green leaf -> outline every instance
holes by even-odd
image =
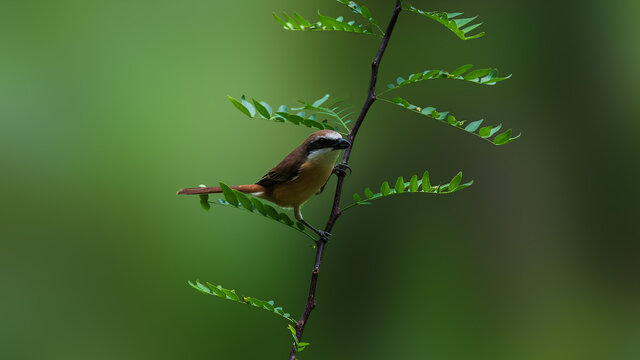
[[[301,124],[305,119],[293,114],[289,114],[285,112],[276,112],[276,114],[289,122],[294,124],[297,125]]]
[[[396,193],[403,193],[405,188],[404,178],[401,176],[399,177],[398,177],[394,187],[396,191]]]
[[[235,107],[247,116],[251,118],[253,117],[251,113],[241,102],[234,98],[230,96],[228,96],[228,98]]]
[[[490,86],[494,85],[498,82],[500,82],[508,79],[511,78],[512,75],[511,74],[505,77],[489,77],[485,79],[484,77],[481,82],[481,83],[485,85],[490,85]]]
[[[230,187],[224,183],[220,182],[220,185],[221,189],[226,201],[235,207],[238,207],[239,203],[238,199],[237,198]]]
[[[370,188],[365,188],[364,192],[367,199],[372,199],[374,196],[374,194]]]
[[[357,202],[355,203],[362,201],[362,198],[358,195],[360,194],[356,193],[353,196],[354,202]]]
[[[489,136],[492,136],[500,130],[502,126],[502,124],[500,124],[497,126],[492,128],[490,132]]]
[[[294,17],[298,23],[299,23],[303,26],[301,27],[311,27],[312,25],[309,21],[300,15],[298,13],[294,12]]]
[[[316,121],[309,119],[304,119],[303,118],[302,123],[308,127],[311,127],[316,128],[321,130],[324,129],[323,125],[320,123]]]
[[[312,105],[314,107],[319,107],[323,104],[329,99],[330,95],[328,94],[326,94],[326,95],[319,99],[315,101]]]
[[[239,302],[241,301],[239,296],[235,293],[235,290],[230,290],[222,288],[219,286],[218,285],[218,289],[220,289],[224,292],[226,299],[234,301]]]
[[[236,190],[232,190],[234,195],[238,200],[241,205],[246,209],[250,211],[254,211],[254,207],[252,202],[245,194],[241,192]]]
[[[418,190],[419,186],[417,178],[417,175],[413,175],[410,180],[409,185],[409,191],[411,192],[415,192]]]
[[[449,191],[453,191],[457,188],[460,183],[462,176],[462,172],[458,172],[458,174],[450,181],[449,186]]]
[[[425,107],[427,108],[423,108],[420,112],[424,115],[430,116],[436,109],[433,107]]]
[[[519,134],[515,136],[510,138],[509,141],[510,142],[515,140],[519,138],[522,134],[520,132]]]
[[[280,217],[279,213],[271,206],[267,204],[263,204],[263,206],[265,210],[267,216],[279,222],[281,218]]]
[[[421,184],[422,188],[422,191],[427,192],[431,192],[431,186],[430,182],[429,173],[428,171],[425,171],[423,175]]]
[[[498,135],[494,138],[494,144],[497,145],[502,145],[508,143],[510,140],[510,138],[512,131],[513,130],[509,129],[508,130]]]
[[[482,77],[485,76],[490,73],[493,69],[479,69],[472,71],[467,74],[464,76],[464,80],[471,81]]]
[[[288,327],[291,333],[295,344],[298,344],[297,333],[296,335],[296,330],[293,325],[288,324]]]
[[[295,225],[294,224],[294,223],[288,215],[284,213],[279,213],[279,221],[280,221],[286,225],[291,226]]]
[[[480,22],[473,25],[471,25],[462,29],[461,29],[465,34],[469,32],[482,25],[484,23]]]
[[[477,18],[477,16],[474,17],[461,19],[457,19],[453,20],[459,28],[461,28],[465,25],[469,23]]]
[[[491,136],[491,131],[492,127],[491,126],[487,126],[479,129],[479,136],[481,136],[483,138],[487,138]]]
[[[254,206],[254,207],[261,215],[266,216],[267,214],[262,202],[256,198],[252,197],[251,200]]]
[[[273,301],[265,301],[250,297],[238,296],[235,292],[235,290],[226,289],[219,285],[215,285],[208,283],[204,284],[198,281],[194,282],[189,281],[188,284],[195,289],[203,293],[219,297],[228,300],[257,307],[275,314],[295,324],[295,320],[289,314],[284,312],[281,307],[275,307]]]
[[[461,75],[471,69],[474,66],[471,64],[467,64],[458,68],[451,72],[451,76],[456,77],[460,76]]]
[[[472,180],[468,182],[463,184],[458,185],[455,189],[450,191],[452,194],[452,192],[456,192],[463,189],[468,187],[472,185],[473,184],[473,180]]]
[[[471,132],[475,132],[479,127],[482,123],[484,119],[479,119],[481,120],[474,121],[468,124],[465,128],[466,131]]]
[[[466,34],[480,25],[471,25],[464,29],[461,28],[477,18],[476,17],[461,19],[452,19],[462,13],[450,13],[434,11],[424,11],[406,3],[403,7],[404,9],[429,18],[443,25],[460,38],[460,39],[465,40],[475,39],[484,36],[484,31],[468,37]]]
[[[444,73],[447,73],[442,70],[426,70],[421,73],[423,74],[422,78],[416,78],[416,80],[423,80],[441,78]]]
[[[264,104],[268,105],[269,104],[258,102],[257,100],[253,99],[252,98],[253,105],[254,103],[255,108],[262,118],[266,119],[270,119],[272,115],[272,111],[269,106],[269,110]]]
[[[290,16],[287,14],[285,13],[283,14],[286,20],[287,26],[294,30],[301,30],[304,28],[299,23]]]
[[[224,299],[228,299],[225,292],[221,289],[223,289],[220,285],[216,286],[214,286],[211,284],[207,282],[207,284],[206,288],[213,293],[211,294],[220,297]],[[203,284],[199,284],[199,288],[203,288]]]
[[[391,190],[388,182],[386,181],[384,181],[381,186],[381,193],[383,196],[387,196],[390,192]]]
[[[256,111],[253,105],[247,101],[244,95],[242,95],[241,98],[241,102],[244,107],[249,111],[250,115],[251,118],[255,117]]]
[[[279,112],[285,113],[289,113],[289,109],[287,105],[280,105],[279,109],[278,107],[277,113],[281,113]]]
[[[285,29],[290,30],[289,26],[285,21],[278,17],[276,13],[273,13],[273,16],[275,20],[282,24]]]

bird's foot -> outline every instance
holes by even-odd
[[[352,170],[347,163],[340,163],[336,165],[335,165],[333,170],[334,171],[332,172],[338,176],[346,176],[347,174],[346,170],[349,170],[349,174],[353,173],[352,172]]]
[[[317,232],[321,239],[322,240],[326,242],[330,241],[329,240],[329,237],[333,235],[332,234],[328,232],[324,231],[318,230],[318,232]]]
[[[308,228],[317,234],[320,238],[319,240],[324,240],[322,241],[329,242],[329,238],[332,234],[326,231],[321,230],[317,229],[308,223],[303,219],[302,218],[297,221],[299,221]]]

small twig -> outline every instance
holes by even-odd
[[[363,121],[371,106],[376,100],[375,88],[381,59],[384,54],[401,9],[401,0],[396,0],[394,10],[377,53],[371,65],[371,75],[367,97],[359,115],[355,123],[348,136],[348,140],[352,145],[345,150],[342,163],[347,164],[352,150],[355,138]],[[316,307],[315,294],[320,267],[323,254],[327,241],[323,239],[316,240],[316,254],[311,279],[308,297],[303,314],[295,326],[297,340],[301,341],[305,326],[312,311]],[[338,178],[334,198],[332,209],[327,223],[325,227],[325,232],[330,232],[341,213],[339,206],[344,179],[347,174],[337,174]],[[291,360],[295,360],[296,354],[296,347],[293,343],[289,358]]]

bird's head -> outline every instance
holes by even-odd
[[[312,133],[305,141],[307,153],[310,155],[315,154],[324,154],[336,150],[340,150],[348,148],[351,145],[350,142],[342,138],[341,134],[332,130],[323,130]]]

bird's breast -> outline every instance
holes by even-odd
[[[301,166],[299,175],[292,180],[276,187],[273,191],[274,202],[280,206],[285,207],[296,207],[302,204],[319,191],[322,186],[326,183],[331,174],[338,155],[338,151],[328,151],[322,153],[310,154],[305,162]]]

